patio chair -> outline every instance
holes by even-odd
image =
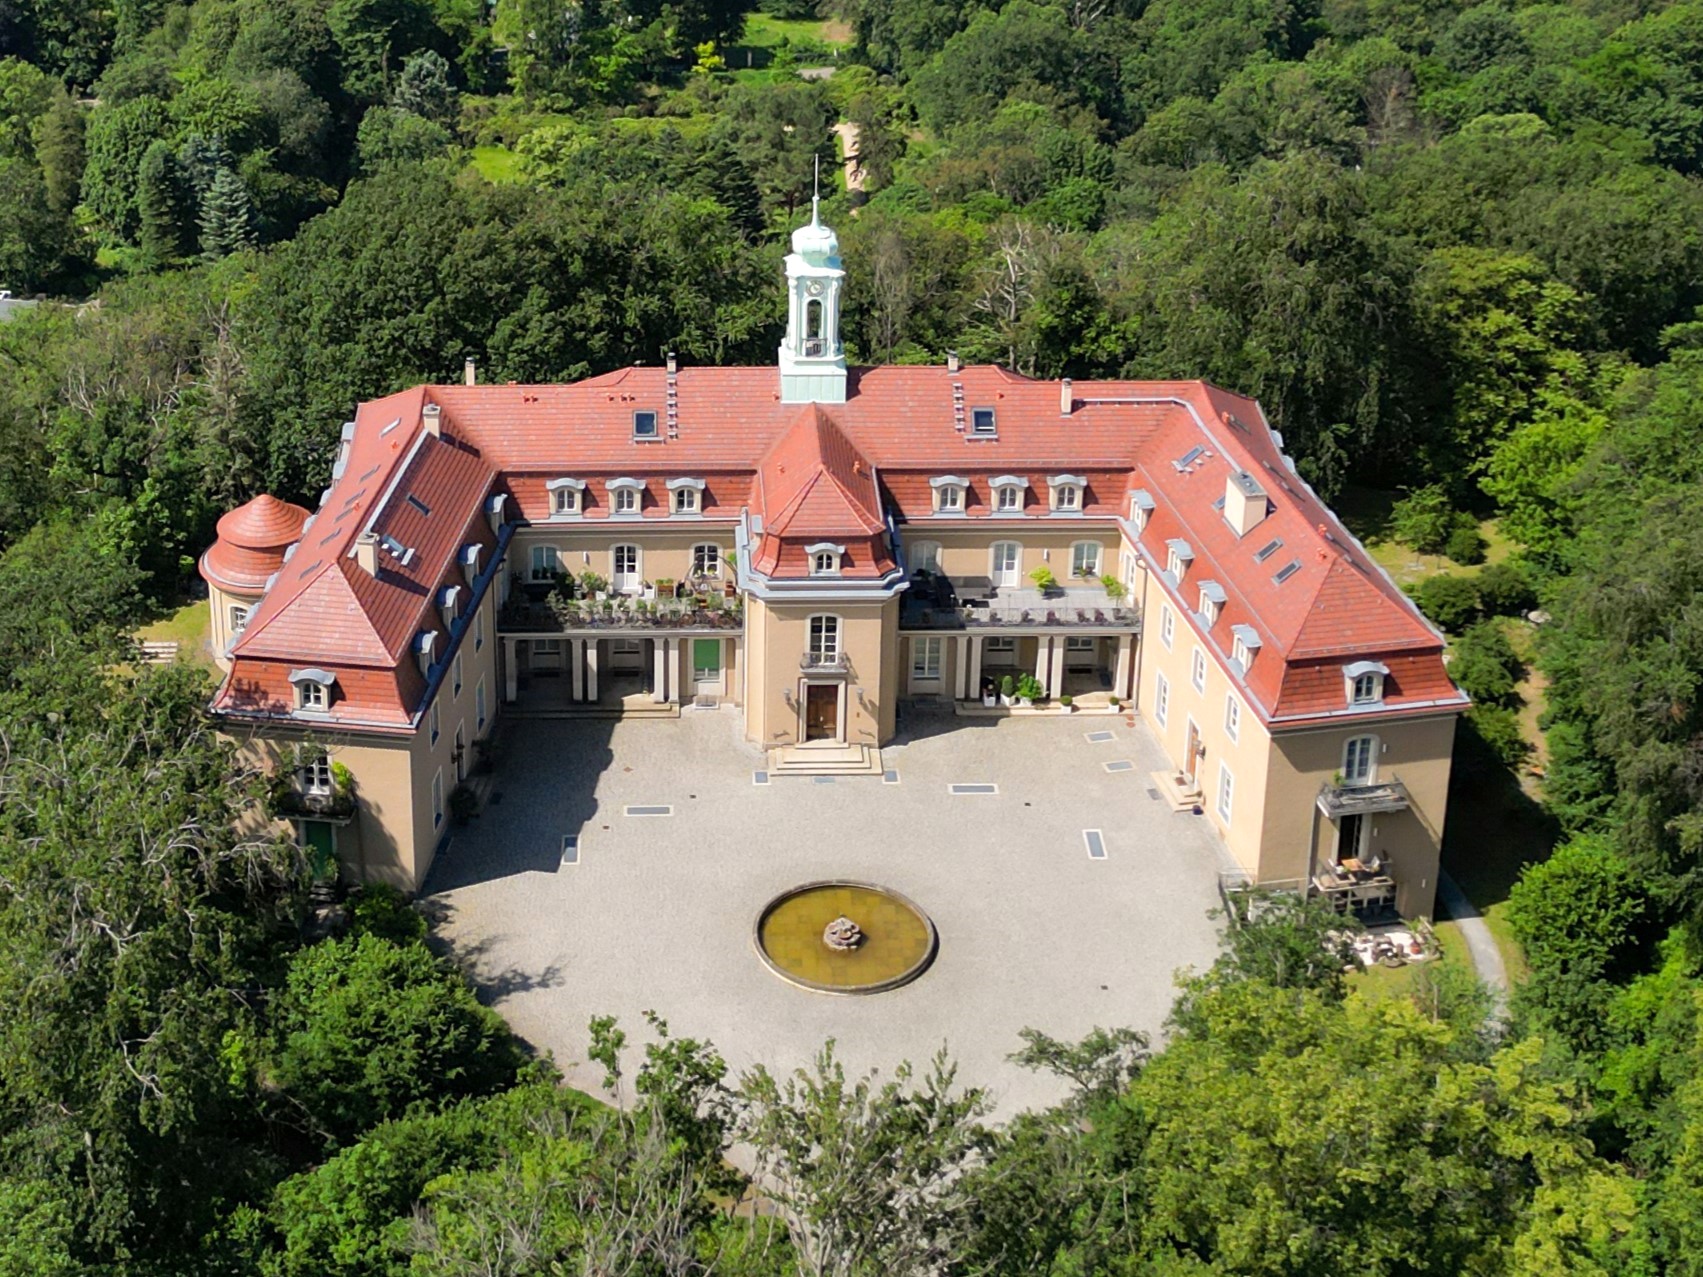
[[[1104,625],[1108,623],[1107,619],[1103,611],[1099,609],[1095,609],[1094,614],[1094,623],[1100,625]]]

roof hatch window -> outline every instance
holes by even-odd
[[[1273,578],[1274,584],[1280,585],[1300,570],[1301,564],[1299,560],[1291,560],[1276,573]]]
[[[1282,547],[1284,541],[1280,538],[1275,538],[1264,545],[1254,554],[1255,563],[1263,563]]]
[[[1193,446],[1182,457],[1173,463],[1175,469],[1181,471],[1190,466],[1204,454],[1205,450],[1202,446]]]
[[[658,438],[658,416],[655,410],[634,410],[633,415],[633,439],[638,440],[652,440]]]
[[[971,410],[971,426],[972,434],[980,436],[992,436],[997,434],[996,413],[993,407],[978,407]]]

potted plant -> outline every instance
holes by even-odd
[[[992,708],[997,704],[996,687],[995,682],[991,676],[983,675],[981,681],[979,692],[981,702],[984,708]]]
[[[1002,678],[999,685],[1000,693],[1000,706],[1009,707],[1015,703],[1016,691],[1016,680],[1009,674]]]
[[[1017,702],[1019,706],[1029,706],[1044,695],[1044,689],[1038,679],[1033,675],[1025,674],[1018,681],[1016,687]]]
[[[1063,712],[1068,714],[1073,712],[1073,697],[1067,693],[1059,697],[1059,703]]]
[[[1098,578],[1109,600],[1115,603],[1123,599],[1127,593],[1124,585],[1115,575],[1108,573]]]
[[[1121,698],[1115,695],[1108,697],[1111,709],[1116,713],[1122,704]]]
[[[1029,578],[1043,594],[1050,594],[1057,590],[1057,579],[1049,567],[1043,565],[1038,567],[1029,574]]]

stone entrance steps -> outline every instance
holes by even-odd
[[[768,756],[768,772],[771,777],[833,775],[881,775],[883,771],[880,750],[864,744],[846,745],[807,744],[799,746],[787,746],[770,750]]]

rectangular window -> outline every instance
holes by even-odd
[[[568,485],[553,490],[552,494],[553,504],[553,513],[560,514],[578,513],[579,492]]]
[[[249,608],[239,604],[232,604],[229,609],[229,620],[230,630],[233,635],[242,633],[245,628],[249,618]]]
[[[1168,681],[1162,673],[1156,673],[1154,712],[1155,719],[1162,726],[1167,725],[1169,686]]]
[[[1072,576],[1078,578],[1096,578],[1100,575],[1101,545],[1095,542],[1077,542],[1072,547]]]
[[[463,682],[463,654],[458,652],[453,663],[453,684],[452,695],[458,696],[462,688]]]
[[[482,676],[476,687],[475,704],[476,730],[482,730],[486,721],[486,681]]]
[[[719,577],[721,568],[721,553],[719,545],[707,544],[694,545],[692,553],[692,571],[694,576],[709,577]]]
[[[1074,511],[1080,508],[1080,490],[1076,485],[1064,484],[1057,487],[1055,491],[1056,509],[1063,511]]]
[[[1204,692],[1207,666],[1205,653],[1197,646],[1193,652],[1191,664],[1191,681],[1194,688],[1197,692]]]
[[[1239,741],[1239,729],[1240,707],[1234,694],[1227,694],[1225,713],[1225,730],[1230,740],[1234,743]]]
[[[1218,816],[1227,824],[1231,820],[1234,782],[1233,777],[1227,765],[1220,763],[1216,808]]]
[[[911,565],[913,571],[939,572],[939,564],[940,544],[932,542],[920,541],[911,546]]]
[[[839,620],[838,616],[818,614],[810,617],[809,630],[810,652],[812,656],[824,660],[831,660],[837,658],[840,652]]]
[[[484,614],[482,608],[474,613],[474,648],[476,652],[482,650],[485,639],[484,628]]]
[[[989,636],[984,643],[984,654],[997,653],[1014,653],[1016,641],[1014,637],[1006,636]]]
[[[683,513],[693,513],[698,511],[698,493],[696,489],[688,487],[683,487],[675,490],[675,511]]]
[[[943,641],[939,636],[912,638],[912,678],[918,680],[938,680],[941,676],[941,668]]]
[[[1164,647],[1168,650],[1172,650],[1175,630],[1175,616],[1168,604],[1162,604],[1160,636]]]
[[[638,588],[640,581],[639,570],[639,546],[630,544],[622,544],[612,547],[612,572],[611,587],[618,592],[628,592]]]
[[[1371,783],[1374,738],[1369,736],[1352,738],[1346,744],[1343,772],[1344,782],[1349,785],[1363,785]]]
[[[301,769],[300,780],[302,789],[306,794],[321,795],[328,794],[332,791],[333,783],[332,765],[328,755],[321,753],[309,759]]]
[[[1352,699],[1354,705],[1376,703],[1380,698],[1380,676],[1374,673],[1367,673],[1358,676],[1354,681]]]
[[[553,580],[560,573],[560,561],[558,549],[552,545],[536,545],[531,548],[531,579],[535,581]]]
[[[978,435],[992,435],[996,433],[996,416],[994,408],[973,408],[971,415],[972,433]]]
[[[440,735],[440,713],[439,704],[435,699],[430,707],[428,715],[429,729],[429,745],[436,745]]]
[[[635,410],[633,414],[633,436],[635,440],[650,440],[658,437],[658,422],[657,413],[653,410]]]
[[[937,508],[941,511],[957,511],[963,509],[963,497],[964,489],[958,485],[948,484],[937,488],[938,503]]]
[[[440,768],[434,775],[431,788],[431,797],[434,829],[441,826],[444,814],[443,791],[443,776]]]
[[[301,709],[322,711],[328,708],[328,698],[326,684],[306,679],[298,684]]]
[[[991,574],[993,584],[999,588],[1017,588],[1020,582],[1021,547],[1018,543],[1005,541],[993,543],[991,554],[992,567]]]

